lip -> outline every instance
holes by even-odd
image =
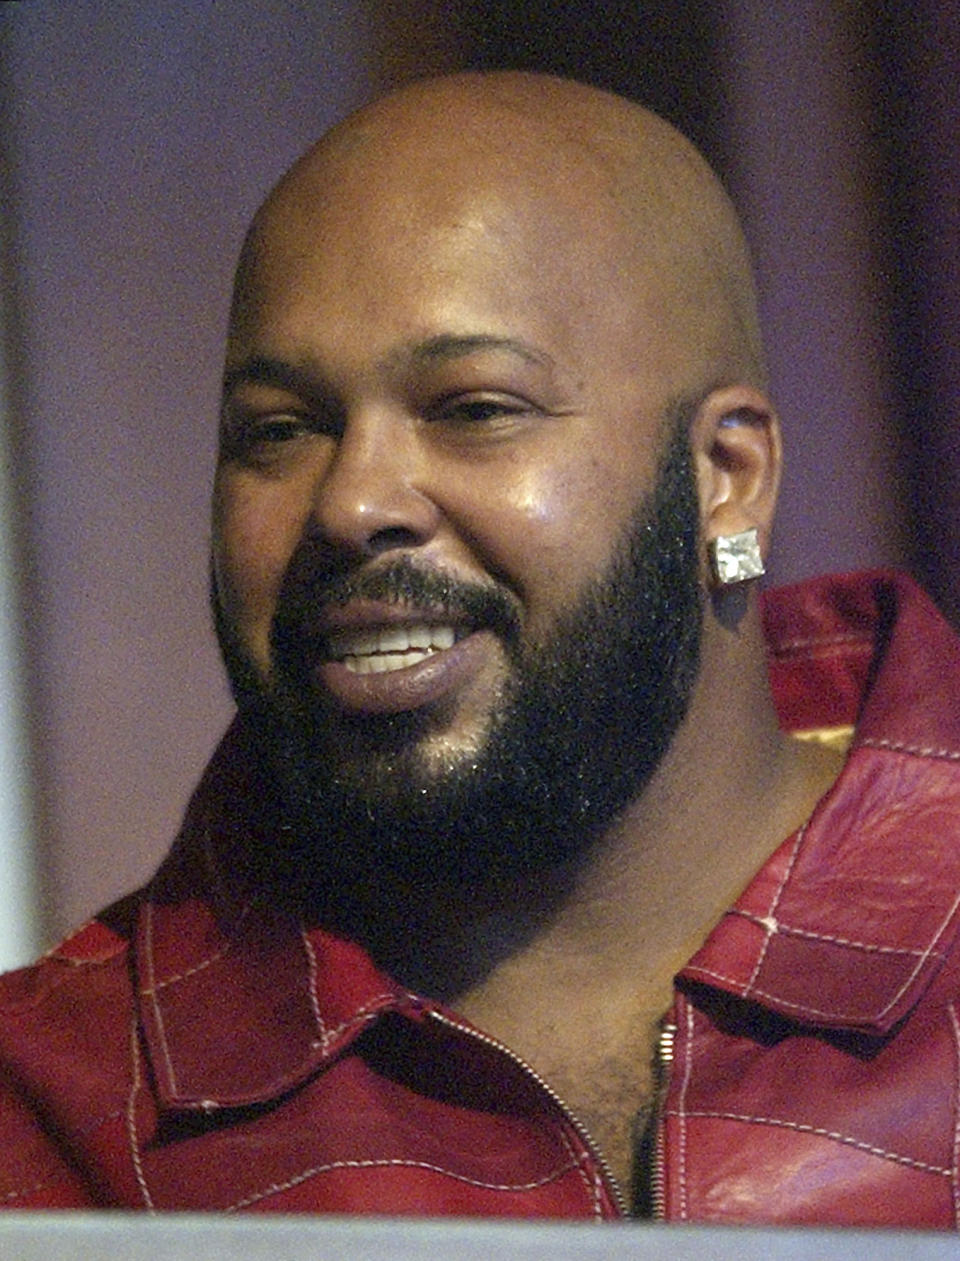
[[[438,608],[424,608],[410,604],[358,599],[341,606],[326,606],[318,622],[320,632],[350,629],[367,629],[402,624],[442,624],[462,626],[464,621],[459,615]]]
[[[405,711],[429,705],[470,682],[478,673],[487,657],[487,648],[493,637],[490,631],[480,630],[469,633],[449,648],[434,651],[430,656],[410,666],[382,673],[356,674],[339,661],[323,660],[312,671],[313,679],[342,710],[357,713],[381,714]]]
[[[324,608],[309,638],[316,642],[318,654],[310,671],[311,680],[343,712],[381,714],[410,710],[426,706],[469,683],[487,660],[489,647],[494,637],[492,631],[472,628],[461,615],[442,609],[388,601],[356,599],[342,606],[328,606]],[[425,626],[452,626],[456,641],[449,647],[436,649],[428,656],[411,665],[380,673],[361,674],[349,669],[345,662],[327,657],[327,641],[332,632],[369,632],[401,626]]]

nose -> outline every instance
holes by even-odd
[[[410,421],[371,413],[348,417],[332,456],[317,480],[312,509],[311,533],[334,550],[360,557],[374,556],[388,550],[421,546],[433,536],[439,519],[439,509],[423,488],[427,468],[426,453]]]

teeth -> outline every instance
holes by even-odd
[[[424,625],[420,625],[409,628],[408,642],[410,647],[416,649],[427,649],[431,647],[431,638],[434,629],[438,631],[442,628],[432,628]]]
[[[380,653],[403,652],[410,646],[410,637],[408,629],[402,626],[393,626],[378,633],[378,649]]]
[[[362,654],[376,652],[379,647],[379,638],[376,631],[360,631],[349,641],[349,651],[358,654]]]
[[[414,651],[401,654],[373,654],[366,656],[348,656],[342,661],[348,671],[358,674],[373,674],[393,671],[414,665],[432,655],[431,651]]]
[[[341,661],[349,671],[360,674],[387,672],[408,667],[418,663],[438,651],[450,648],[455,643],[455,633],[452,625],[432,626],[424,624],[394,625],[382,628],[333,631],[329,636],[328,647],[330,658]]]

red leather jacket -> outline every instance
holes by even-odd
[[[268,906],[240,902],[216,857],[241,845],[253,790],[228,735],[191,805],[180,841],[148,889],[108,910],[48,956],[0,983],[0,1203],[9,1207],[112,1207],[586,1217],[618,1217],[621,1197],[581,1127],[544,1083],[502,1046],[379,974],[357,946],[318,930],[307,931]],[[766,598],[773,690],[788,728],[858,724],[846,769],[807,824],[772,857],[677,980],[673,1044],[655,1153],[658,1211],[670,1219],[954,1227],[957,1223],[960,1072],[960,955],[955,947],[960,889],[960,645],[926,599],[903,578],[875,574],[813,582]]]

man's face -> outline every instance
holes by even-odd
[[[417,708],[356,719],[355,741],[343,740],[350,721],[331,722],[329,708],[317,702],[310,676],[314,654],[301,596],[281,595],[273,638],[275,666],[269,685],[257,672],[218,609],[218,628],[228,669],[264,756],[282,785],[289,845],[285,854],[299,883],[367,874],[370,857],[416,879],[473,879],[555,867],[557,863],[588,854],[597,835],[641,790],[663,756],[687,708],[699,661],[701,621],[696,500],[686,432],[686,413],[678,411],[654,493],[639,506],[607,568],[556,621],[545,641],[527,641],[504,592],[452,582],[403,558],[367,573],[315,575],[314,602],[383,599],[469,618],[501,635],[512,668],[477,755],[451,759],[443,769],[423,762],[419,747],[432,715]],[[319,871],[314,860],[320,846],[325,858]]]
[[[659,560],[657,479],[675,387],[682,378],[667,319],[647,323],[619,282],[617,224],[596,215],[585,244],[581,207],[494,184],[435,183],[430,196],[404,200],[375,168],[363,181],[347,166],[331,192],[318,185],[274,208],[247,276],[230,343],[216,499],[214,561],[222,638],[241,702],[269,697],[299,774],[372,812],[392,800],[429,799],[441,784],[478,774],[522,694],[550,703],[550,680],[524,685],[565,644],[581,654],[584,713],[609,704],[609,696],[591,696],[593,657],[607,659],[609,635],[651,637],[661,657],[685,625],[696,627],[696,509],[686,465],[677,491],[677,450],[672,446],[669,507],[685,519],[664,527],[681,554],[661,595],[674,609],[649,608],[646,622],[601,611],[645,595]],[[670,675],[675,663],[656,660],[653,675]],[[688,687],[695,645],[681,668]],[[637,666],[629,652],[617,668]]]

